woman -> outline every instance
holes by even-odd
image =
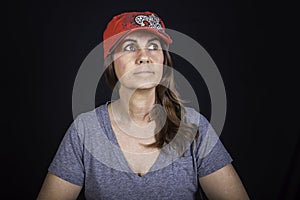
[[[104,54],[106,70],[105,74],[110,86],[117,89],[118,99],[100,106],[94,110],[80,115],[76,118],[68,130],[62,142],[52,163],[39,195],[37,199],[76,199],[83,186],[86,199],[192,199],[201,198],[201,187],[208,199],[248,199],[247,194],[236,172],[231,164],[232,160],[207,120],[200,114],[193,109],[183,106],[174,87],[171,58],[167,50],[169,45],[172,41],[165,31],[165,26],[161,19],[154,13],[148,12],[128,12],[115,16],[108,24],[104,34]]]

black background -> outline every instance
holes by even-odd
[[[298,85],[297,62],[292,61],[298,51],[292,49],[296,45],[292,39],[294,24],[289,22],[294,18],[291,6],[273,3],[254,1],[213,1],[183,1],[179,2],[155,1],[92,1],[88,2],[62,1],[40,1],[12,2],[4,6],[6,25],[4,40],[4,59],[1,75],[2,85],[3,119],[1,161],[1,181],[4,186],[2,196],[12,199],[32,199],[36,198],[51,161],[66,130],[72,121],[72,90],[77,71],[84,59],[92,49],[102,42],[102,36],[106,23],[115,15],[124,11],[141,11],[148,10],[156,12],[164,21],[168,28],[184,33],[194,39],[206,49],[218,67],[224,81],[227,95],[227,116],[221,139],[234,159],[233,163],[252,199],[296,199],[299,182],[299,154],[300,142]],[[192,75],[189,78],[199,97],[201,111],[205,116],[210,117],[210,102],[206,87],[200,76]],[[109,98],[107,89],[101,84],[95,98],[98,106]],[[187,64],[179,57],[174,56],[175,67],[184,74],[192,74],[183,66]]]

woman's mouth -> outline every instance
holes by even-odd
[[[144,74],[154,74],[154,72],[152,71],[139,71],[134,73],[135,75]]]

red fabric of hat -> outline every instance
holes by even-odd
[[[104,43],[103,41],[104,47],[104,59],[110,54],[122,39],[130,33],[137,30],[146,30],[155,34],[164,40],[168,44],[173,43],[170,37],[165,31],[165,26],[162,20],[157,16],[159,15],[149,11],[144,12],[126,12],[113,17],[113,19],[108,23],[103,35]]]

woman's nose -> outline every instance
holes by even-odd
[[[136,62],[138,64],[149,64],[150,62],[149,54],[148,56],[147,54],[147,50],[143,49],[140,49],[139,52]]]

